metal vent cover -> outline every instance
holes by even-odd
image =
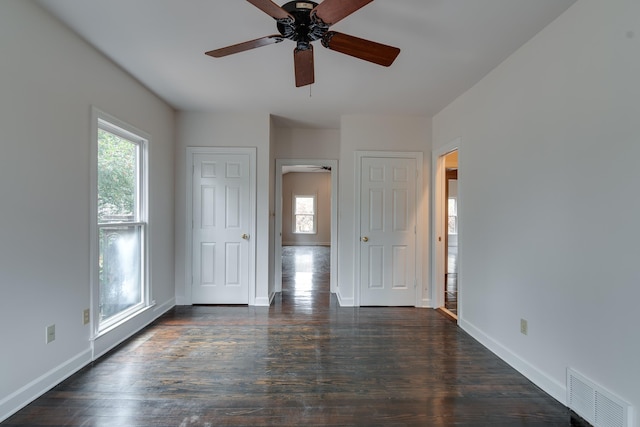
[[[627,403],[569,367],[567,370],[567,397],[568,407],[587,421],[597,427],[632,427],[632,418],[633,412],[631,406]]]

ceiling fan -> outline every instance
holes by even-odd
[[[279,34],[270,35],[257,39],[206,52],[206,55],[218,58],[264,46],[281,42],[287,39],[297,42],[294,51],[294,66],[296,87],[306,86],[314,83],[314,59],[312,41],[320,40],[324,47],[344,54],[387,67],[393,64],[401,49],[368,40],[329,30],[331,26],[374,0],[324,0],[321,4],[311,1],[290,1],[281,7],[270,0],[246,0],[276,20]]]

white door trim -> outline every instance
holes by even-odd
[[[330,292],[333,293],[337,292],[337,270],[338,248],[337,238],[338,220],[338,160],[311,159],[276,159],[275,182],[275,226],[274,249],[275,292],[282,292],[282,219],[283,215],[282,208],[282,167],[287,166],[300,165],[327,166],[331,166],[331,240],[330,271]]]
[[[445,240],[443,236],[446,231],[444,228],[445,218],[445,208],[443,200],[445,196],[446,174],[444,157],[457,149],[460,157],[460,151],[461,139],[457,138],[446,145],[432,151],[432,180],[433,184],[432,199],[433,212],[432,219],[432,252],[431,299],[431,308],[438,308],[444,306],[444,287],[442,282],[445,272]],[[461,199],[460,184],[458,184],[458,211],[460,211],[460,203]],[[458,300],[460,297],[460,274],[458,274]],[[460,231],[459,229],[458,246],[460,248]],[[458,263],[460,263],[460,249],[458,255]],[[458,316],[462,315],[458,306]],[[458,269],[460,269],[460,264],[458,264]]]
[[[355,306],[360,306],[361,296],[360,270],[361,266],[360,260],[361,254],[360,236],[361,218],[361,172],[362,158],[366,157],[383,158],[411,158],[416,160],[416,169],[417,173],[416,182],[416,216],[415,269],[416,284],[415,307],[423,306],[421,302],[423,285],[422,280],[422,250],[424,238],[423,239],[422,212],[423,172],[423,152],[415,152],[376,151],[355,151],[354,177],[355,183],[355,199],[353,239],[354,243],[354,300]]]
[[[257,150],[253,147],[186,147],[186,181],[186,211],[184,229],[186,238],[185,251],[185,305],[192,305],[193,260],[192,247],[193,238],[192,234],[193,220],[193,194],[192,189],[193,183],[194,155],[203,154],[244,154],[249,155],[250,163],[249,193],[250,200],[249,204],[250,210],[249,232],[250,240],[248,262],[249,260],[249,293],[248,300],[250,305],[255,305],[256,293],[256,210],[256,162]]]

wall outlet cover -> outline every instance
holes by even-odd
[[[55,324],[54,324],[46,327],[46,344],[48,344],[55,340]]]

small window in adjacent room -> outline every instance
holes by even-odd
[[[304,234],[316,234],[316,195],[294,195],[293,200],[293,216],[294,220],[293,229],[293,233]]]
[[[458,234],[457,209],[457,198],[448,198],[448,234]]]

